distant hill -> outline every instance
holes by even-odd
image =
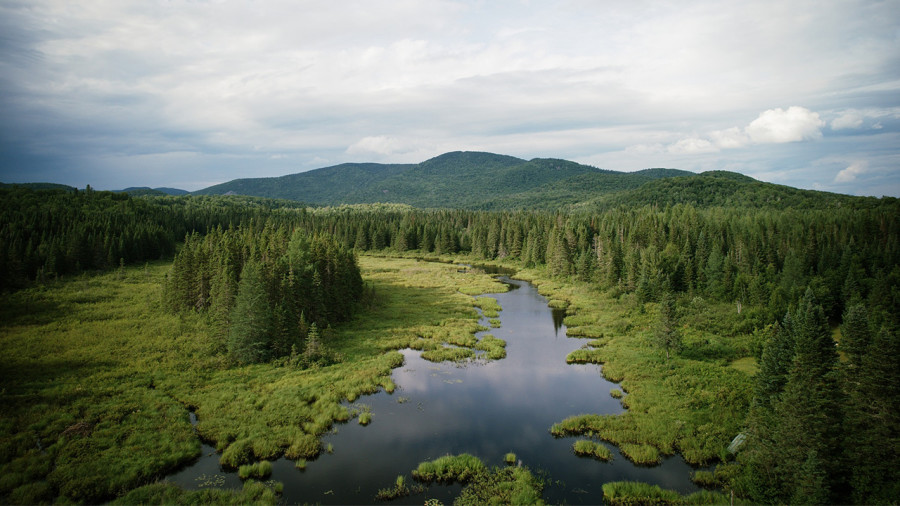
[[[656,205],[661,207],[688,203],[698,207],[792,208],[823,209],[846,206],[857,208],[875,207],[896,199],[890,198],[860,197],[826,192],[801,189],[759,181],[742,174],[724,171],[711,171],[685,177],[657,179],[635,188],[599,196],[581,203],[576,207],[596,211],[622,206]]]
[[[15,187],[19,187],[28,188],[34,190],[56,190],[73,191],[77,188],[70,186],[61,184],[53,183],[0,183],[0,188]]]
[[[179,189],[163,187],[156,188],[144,187],[131,187],[121,190],[113,191],[119,193],[126,193],[135,196],[154,195],[158,196],[165,195],[171,195],[176,196],[188,194],[188,191]]]
[[[654,169],[633,173],[616,172],[558,159],[539,159],[525,160],[510,156],[479,152],[450,152],[417,164],[348,163],[275,178],[240,179],[207,188],[193,193],[204,195],[248,195],[295,200],[321,205],[332,205],[382,202],[406,204],[422,208],[510,209],[522,208],[551,209],[583,202],[602,194],[636,188],[653,179],[694,174],[689,172],[666,169]]]

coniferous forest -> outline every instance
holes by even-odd
[[[704,379],[728,391],[708,400],[694,389],[683,392],[697,417],[714,408],[728,414],[715,423],[696,423],[666,443],[665,436],[604,435],[614,418],[566,420],[553,433],[600,434],[604,442],[650,445],[664,454],[682,453],[690,464],[716,465],[712,471],[697,471],[695,481],[722,493],[711,502],[727,502],[726,492],[748,503],[896,503],[900,495],[900,203],[895,199],[811,199],[821,205],[774,206],[761,203],[759,187],[748,187],[746,198],[724,205],[721,198],[664,200],[677,182],[674,178],[652,181],[634,192],[634,198],[554,210],[417,209],[400,203],[311,208],[297,202],[230,196],[139,196],[87,190],[0,188],[0,283],[7,310],[2,337],[4,356],[49,346],[20,314],[53,311],[49,293],[111,275],[111,283],[127,283],[129,272],[158,289],[143,314],[179,322],[178,347],[198,345],[194,361],[198,377],[162,377],[147,371],[148,396],[165,394],[202,415],[198,432],[236,466],[279,456],[312,458],[321,450],[317,438],[336,420],[347,417],[338,403],[386,386],[382,378],[348,393],[298,393],[312,414],[295,413],[303,430],[267,439],[262,433],[229,426],[227,401],[202,391],[208,383],[234,381],[238,370],[269,375],[256,386],[277,382],[278,371],[295,370],[311,385],[315,376],[358,361],[379,376],[386,366],[367,362],[373,356],[397,366],[389,353],[415,341],[416,335],[373,344],[353,341],[356,327],[393,299],[360,265],[362,257],[416,257],[502,265],[523,271],[562,299],[572,286],[623,309],[615,328],[648,338],[636,341],[659,368],[650,382],[680,381],[702,364],[729,373]],[[242,497],[127,496],[128,491],[148,486],[198,453],[190,444],[150,460],[120,465],[102,458],[105,446],[129,440],[110,425],[114,410],[120,423],[150,397],[121,400],[128,408],[93,408],[76,399],[62,401],[33,385],[80,381],[64,370],[85,367],[61,362],[33,377],[28,365],[38,355],[3,360],[0,503],[99,502],[117,498],[125,502],[267,500],[266,490],[245,488]],[[566,320],[571,332],[589,338],[606,375],[634,382],[625,356],[615,355],[610,333],[591,330],[603,322],[585,319],[572,301]],[[109,406],[117,406],[119,376],[97,385]],[[743,360],[755,364],[737,377],[730,365]],[[640,387],[629,393],[632,411],[640,411]],[[638,491],[619,502],[652,500]],[[42,416],[32,407],[37,404],[53,406]],[[691,502],[690,498],[659,498],[658,502]],[[108,304],[103,297],[82,304]]]

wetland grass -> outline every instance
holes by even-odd
[[[412,474],[415,479],[424,482],[456,482],[465,483],[478,474],[485,472],[487,468],[481,460],[469,454],[446,455],[437,459],[420,463],[417,468]]]
[[[507,465],[512,465],[516,463],[517,457],[515,453],[510,452],[510,453],[505,454],[504,461]]]
[[[257,481],[251,480],[245,482],[242,489],[238,491],[234,491],[215,489],[205,489],[193,491],[187,491],[175,485],[164,482],[160,482],[140,487],[130,491],[115,500],[112,504],[130,505],[135,504],[187,504],[224,505],[247,504],[274,505],[279,503],[279,493],[276,489],[280,483],[272,487]]]
[[[734,366],[722,357],[736,360],[747,355],[760,336],[724,329],[728,338],[704,328],[706,320],[689,314],[684,319],[685,352],[671,356],[670,360],[652,343],[655,303],[639,304],[628,294],[616,298],[582,282],[550,278],[545,267],[519,270],[516,277],[533,282],[544,297],[568,302],[566,323],[568,335],[592,339],[587,347],[573,352],[566,361],[603,363],[602,374],[608,380],[619,383],[627,393],[627,412],[614,416],[581,415],[564,420],[554,425],[551,431],[554,435],[592,435],[621,447],[627,444],[629,458],[644,464],[658,463],[660,453],[668,455],[679,451],[688,463],[698,465],[718,460],[733,437],[740,432],[753,393],[750,360],[736,361]],[[706,303],[705,309],[716,313],[734,310],[730,305]]]
[[[610,390],[610,395],[611,397],[616,399],[620,399],[624,396],[622,390],[615,388],[614,388]]]
[[[611,506],[656,505],[693,505],[716,504],[729,504],[728,498],[721,494],[708,491],[702,491],[684,496],[675,491],[663,489],[658,486],[639,482],[621,481],[605,483],[602,487],[604,503]]]
[[[486,296],[475,297],[475,306],[481,308],[483,316],[490,319],[498,317],[501,310],[501,307],[497,299]]]
[[[269,477],[272,472],[272,466],[270,461],[262,461],[255,463],[241,466],[238,470],[238,475],[240,479],[245,480],[251,478],[259,480],[263,480]]]
[[[476,344],[474,348],[485,352],[485,357],[489,360],[498,360],[506,357],[506,343],[504,340],[497,338],[490,334],[486,334]]]
[[[573,450],[576,455],[588,457],[603,461],[610,461],[613,457],[612,452],[605,446],[603,444],[588,440],[578,440],[573,445]]]
[[[171,262],[157,262],[107,273],[73,276],[0,296],[0,353],[4,358],[4,412],[0,435],[4,442],[0,499],[15,502],[105,502],[163,476],[200,455],[200,436],[222,452],[222,464],[234,468],[283,455],[292,459],[312,459],[322,450],[318,437],[351,415],[342,403],[382,389],[392,391],[391,370],[404,362],[399,350],[423,335],[471,336],[480,327],[471,295],[506,291],[506,286],[484,274],[459,273],[451,266],[406,259],[362,257],[358,260],[365,279],[379,299],[351,321],[337,326],[334,334],[324,345],[341,360],[331,365],[303,369],[280,363],[235,366],[229,362],[205,315],[191,312],[172,314],[162,304],[162,287]],[[167,487],[141,492],[167,498],[173,492]],[[197,413],[196,431],[188,418],[189,408]],[[233,501],[210,496],[206,502]],[[33,450],[38,440],[44,452]]]
[[[466,484],[454,503],[456,505],[509,504],[524,505],[544,505],[541,495],[545,484],[533,475],[528,468],[516,466],[488,469],[481,460],[469,454],[462,454],[454,456],[449,455],[430,461],[420,463],[417,469],[412,472],[414,479],[422,482],[459,483]],[[508,453],[505,460],[516,460],[514,454]]]

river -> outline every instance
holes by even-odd
[[[411,472],[421,462],[448,454],[471,453],[490,466],[502,466],[505,453],[514,452],[520,462],[548,480],[543,496],[548,503],[593,504],[602,503],[602,485],[608,481],[637,480],[686,493],[699,490],[689,479],[690,467],[680,456],[666,457],[660,465],[652,467],[635,466],[610,445],[614,458],[610,463],[576,456],[571,449],[576,438],[553,438],[548,429],[568,416],[585,413],[614,414],[624,411],[619,401],[608,394],[617,385],[602,378],[599,365],[565,364],[567,354],[583,345],[586,340],[567,337],[561,314],[548,307],[546,299],[529,282],[500,278],[511,286],[508,292],[488,295],[499,300],[501,327],[485,331],[507,342],[507,358],[498,361],[436,364],[421,359],[417,351],[402,350],[406,363],[392,372],[397,388],[393,394],[382,392],[356,400],[371,408],[372,424],[363,427],[354,420],[337,426],[337,431],[323,437],[323,444],[334,448],[308,464],[305,470],[296,470],[294,462],[281,458],[273,464],[272,479],[283,483],[286,503],[371,504],[378,489],[391,487],[399,474],[411,481]],[[222,471],[212,447],[203,445],[204,456],[196,463],[167,479],[188,488],[213,485],[230,488],[241,486],[235,472]],[[458,485],[430,485],[424,493],[399,499],[392,504],[423,504],[426,498],[436,498],[449,505],[462,487]]]

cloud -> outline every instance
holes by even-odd
[[[813,112],[803,107],[791,106],[786,111],[780,108],[768,110],[760,114],[758,118],[750,123],[745,130],[750,139],[757,143],[781,143],[796,142],[821,138],[822,134],[820,130],[825,124],[820,118],[818,113]]]
[[[667,148],[667,152],[675,154],[686,154],[707,153],[719,151],[719,149],[711,142],[709,140],[697,138],[687,138],[670,145]]]
[[[664,166],[691,169],[770,167],[784,171],[836,151],[852,158],[828,169],[831,176],[856,159],[869,161],[868,181],[880,167],[873,155],[898,153],[900,67],[896,63],[896,10],[892,4],[852,0],[822,10],[811,0],[707,1],[615,3],[575,0],[470,2],[462,0],[369,0],[349,9],[342,2],[270,0],[132,2],[127,1],[13,0],[0,3],[0,168],[0,181],[46,180],[99,187],[171,186],[192,171],[190,182],[225,181],[240,177],[291,173],[346,161],[409,162],[457,149],[479,149],[512,155],[597,160],[610,170]],[[165,153],[194,153],[172,161]],[[783,149],[783,143],[818,140]],[[823,139],[823,117],[831,128]]]
[[[826,123],[820,119],[819,114],[799,106],[792,106],[785,110],[779,108],[766,110],[744,128],[733,127],[723,130],[717,130],[710,132],[707,139],[694,137],[682,139],[667,146],[667,152],[674,154],[689,154],[718,152],[722,149],[732,149],[744,147],[753,144],[776,144],[818,139],[822,137],[821,129]]]
[[[848,111],[832,121],[830,125],[832,130],[853,129],[857,129],[861,127],[863,123],[863,115],[857,111]]]
[[[849,166],[842,170],[835,176],[834,181],[836,183],[849,183],[855,181],[859,175],[864,174],[868,168],[866,162],[854,162]]]

